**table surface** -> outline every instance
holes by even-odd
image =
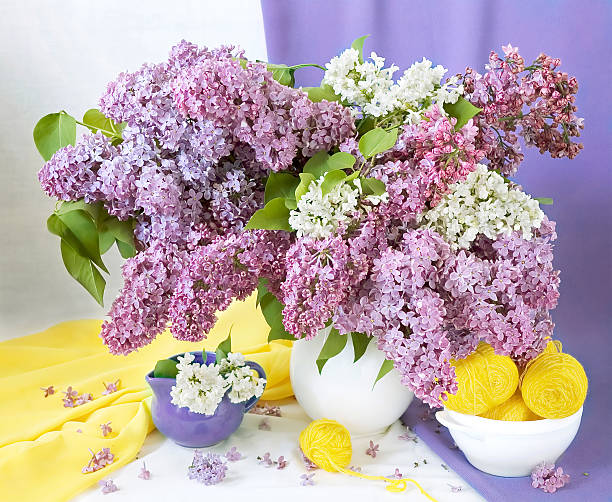
[[[222,454],[235,445],[243,455],[243,460],[228,463],[227,476],[222,483],[212,486],[205,486],[187,478],[187,468],[191,463],[194,450],[178,446],[155,430],[148,436],[137,460],[109,475],[120,490],[105,496],[96,485],[75,498],[74,502],[84,502],[122,500],[136,501],[187,500],[187,497],[210,496],[216,501],[237,500],[239,496],[245,496],[252,500],[280,501],[290,498],[292,502],[305,501],[312,502],[314,496],[321,500],[382,501],[400,500],[407,495],[415,502],[428,500],[410,482],[405,493],[398,494],[385,491],[385,482],[359,479],[337,473],[329,473],[319,469],[315,471],[313,486],[300,486],[300,476],[307,472],[298,449],[297,436],[311,421],[293,398],[271,404],[281,405],[282,417],[266,417],[250,413],[246,415],[241,426],[230,438],[219,444],[202,450]],[[403,476],[415,479],[438,502],[483,502],[483,498],[457,475],[444,465],[442,460],[416,435],[413,440],[398,439],[407,429],[397,421],[384,433],[373,436],[353,438],[353,465],[361,468],[364,474],[390,476],[398,467]],[[267,468],[257,461],[257,456],[263,456],[268,451],[274,459],[282,455],[290,462],[285,469]],[[375,459],[364,454],[371,440],[381,446]],[[145,481],[137,477],[144,460],[152,478]],[[270,431],[258,429],[264,418],[270,427]]]

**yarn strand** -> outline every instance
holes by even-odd
[[[333,420],[322,419],[311,422],[308,427],[301,432],[299,439],[299,443],[304,455],[319,467],[329,472],[339,472],[359,478],[371,480],[381,480],[387,482],[386,490],[397,493],[407,490],[407,482],[413,483],[428,500],[436,502],[420,485],[417,481],[409,478],[393,479],[382,476],[375,476],[359,473],[346,468],[352,458],[352,449],[350,434],[346,428],[339,423]]]

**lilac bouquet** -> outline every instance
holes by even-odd
[[[464,74],[445,78],[446,69],[423,58],[395,79],[396,68],[377,55],[363,56],[364,36],[325,65],[281,65],[247,61],[240,50],[227,46],[211,50],[183,42],[172,49],[167,61],[122,74],[108,86],[98,105],[79,121],[64,112],[47,115],[35,126],[34,141],[47,162],[38,175],[45,193],[62,201],[48,221],[49,230],[61,237],[62,258],[69,272],[101,303],[106,269],[101,257],[114,243],[125,258],[123,290],[113,303],[100,335],[113,354],[126,354],[147,344],[168,327],[176,339],[201,341],[215,324],[218,312],[258,291],[258,302],[270,326],[269,339],[311,339],[323,328],[333,326],[319,358],[319,369],[345,346],[350,335],[358,358],[373,339],[386,357],[378,378],[394,367],[417,397],[435,407],[458,388],[450,360],[470,354],[482,339],[521,363],[540,353],[554,328],[548,311],[557,304],[559,275],[552,265],[555,226],[539,208],[551,200],[532,198],[511,180],[523,158],[518,139],[554,157],[574,157],[583,146],[572,141],[584,126],[575,113],[576,79],[558,70],[561,61],[542,54],[528,66],[514,46],[503,47],[503,56],[492,52],[483,74],[468,67]],[[294,74],[301,66],[317,66],[324,72],[320,88],[294,88]],[[77,123],[90,130],[76,140]]]

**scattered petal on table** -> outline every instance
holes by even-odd
[[[400,471],[399,468],[396,468],[394,472],[394,473],[388,475],[385,477],[397,479],[402,479],[403,475]]]
[[[270,425],[268,421],[268,418],[264,418],[260,423],[258,426],[258,429],[264,431],[270,431],[271,429]]]
[[[285,460],[284,456],[279,456],[278,460],[276,461],[277,467],[277,469],[281,470],[285,468],[288,464],[289,463]]]
[[[120,489],[113,483],[115,482],[111,479],[106,479],[108,480],[103,480],[99,481],[99,485],[101,486],[102,490],[101,490],[103,494],[107,494],[118,491]]]
[[[114,454],[111,453],[109,448],[104,448],[95,454],[90,448],[91,457],[88,464],[82,469],[82,473],[94,472],[101,469],[110,464],[114,462]]]
[[[151,474],[149,470],[147,470],[145,462],[143,460],[143,464],[140,471],[138,476],[139,478],[144,480],[148,480],[151,478]]]
[[[43,387],[39,388],[44,391],[44,396],[45,398],[55,393],[56,392],[53,385],[50,386],[45,388]]]
[[[374,444],[372,440],[370,440],[369,445],[370,445],[368,449],[366,450],[366,454],[372,457],[372,458],[376,458],[377,454],[379,451],[379,444]]]
[[[102,393],[102,395],[108,395],[117,391],[120,384],[120,380],[119,379],[114,382],[107,384],[103,382],[105,389]]]
[[[463,487],[461,486],[457,486],[449,484],[448,484],[452,492],[455,493],[461,492],[463,489]]]
[[[200,450],[195,450],[194,457],[192,463],[188,469],[188,477],[206,485],[212,485],[221,482],[225,477],[227,469],[226,463],[221,459],[220,455],[213,453],[208,453],[204,456]]]
[[[300,476],[301,482],[300,484],[303,486],[314,485],[315,483],[313,479],[315,473],[311,473],[309,474],[305,473]]]
[[[102,424],[100,424],[100,426],[103,436],[105,437],[112,433],[112,427],[110,426],[111,422],[109,420],[109,422]]]
[[[233,446],[232,448],[225,453],[225,456],[228,461],[233,462],[241,460],[243,457],[241,453],[237,450],[236,446]]]

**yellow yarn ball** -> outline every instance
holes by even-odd
[[[470,415],[479,415],[509,399],[514,393],[518,385],[519,376],[517,367],[510,357],[495,354],[493,348],[488,344],[481,342],[474,353],[461,360],[452,360],[451,364],[455,367],[458,389],[456,394],[448,396],[445,407],[451,410]]]
[[[491,409],[480,415],[482,417],[495,420],[510,421],[532,421],[542,419],[529,409],[524,402],[520,391],[516,391],[510,398],[499,405]]]
[[[300,434],[299,439],[299,443],[304,455],[319,467],[329,472],[334,472],[339,471],[338,467],[345,468],[349,465],[352,455],[352,445],[349,431],[342,425],[336,421],[332,420],[323,419],[311,422]]]
[[[552,419],[557,419],[569,416],[578,411],[585,401],[588,387],[588,379],[582,366],[575,358],[568,354],[546,350],[528,364],[521,378],[521,391],[524,402],[533,412],[542,417]]]

